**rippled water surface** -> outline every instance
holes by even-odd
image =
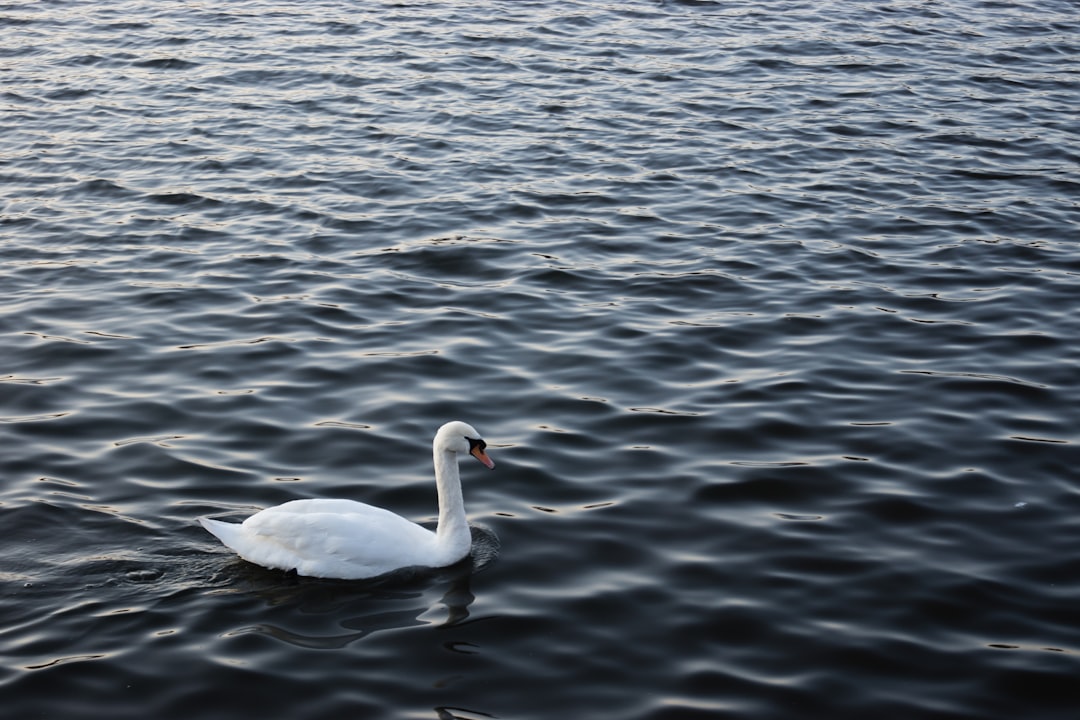
[[[1073,1],[644,2],[13,2],[0,4],[0,516],[3,520],[0,697],[10,718],[637,718],[1073,718],[1080,703],[1080,351],[1079,18]],[[241,562],[195,523],[303,497],[347,497],[385,506],[424,524],[436,518],[429,438],[450,418],[481,428],[497,468],[463,464],[466,503],[476,540],[471,564],[368,582],[315,581]]]

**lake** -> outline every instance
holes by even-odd
[[[425,2],[14,2],[0,4],[0,516],[4,522],[0,607],[0,697],[10,718],[354,718],[668,720],[703,718],[1075,718],[1080,701],[1080,161],[1080,16],[1074,2],[705,0]],[[430,446],[437,427],[458,418],[481,430],[496,468],[462,462],[463,491],[475,542],[471,560],[443,570],[412,570],[371,581],[313,580],[244,563],[198,525],[200,516],[239,520],[261,508],[299,498],[355,498],[429,525],[437,518]]]

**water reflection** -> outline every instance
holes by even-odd
[[[260,623],[228,632],[225,637],[253,634],[264,635],[295,646],[313,649],[340,649],[375,632],[427,625],[450,627],[469,618],[468,606],[476,599],[470,590],[470,580],[474,566],[469,562],[462,565],[449,580],[449,586],[438,602],[447,609],[443,622],[430,621],[424,618],[432,613],[433,607],[421,601],[406,609],[361,614],[341,621],[340,625],[355,632],[327,636],[307,635],[268,623]],[[390,600],[424,599],[423,591],[394,592],[377,589],[355,590],[343,581],[312,581],[299,577],[300,583],[281,586],[260,588],[255,592],[274,606],[293,605],[300,613],[326,613],[341,605]],[[468,653],[464,648],[450,648],[458,652]],[[445,577],[439,577],[436,582],[444,581]]]
[[[250,593],[262,598],[269,607],[293,609],[301,616],[341,615],[358,606],[370,611],[340,619],[336,625],[355,632],[335,634],[317,634],[268,622],[257,623],[225,632],[222,637],[234,637],[251,634],[262,635],[298,647],[329,650],[340,649],[377,632],[431,625],[442,628],[452,627],[469,619],[469,606],[476,600],[471,590],[471,576],[488,566],[497,557],[499,541],[491,530],[473,526],[474,547],[470,559],[443,569],[408,568],[371,581],[351,581],[308,578],[266,569],[241,560],[234,560],[228,568],[226,582],[229,592]],[[452,643],[446,646],[452,653],[473,654],[467,643]],[[435,604],[425,600],[430,590],[441,586],[447,587]],[[395,606],[393,610],[375,609],[383,607],[389,602]]]
[[[468,720],[472,717],[493,718],[497,716],[478,711],[455,707],[434,707],[438,720]],[[467,713],[467,715],[455,714],[457,713]]]

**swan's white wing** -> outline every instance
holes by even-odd
[[[229,539],[215,532],[223,541],[247,560],[263,566],[296,571],[302,575],[318,577],[355,578],[373,577],[399,568],[422,564],[431,556],[435,542],[435,534],[385,509],[347,500],[298,500],[267,509],[248,518]]]

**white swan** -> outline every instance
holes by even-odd
[[[468,452],[490,469],[495,466],[485,452],[486,444],[477,431],[466,423],[455,421],[441,426],[433,441],[434,466],[439,508],[438,526],[434,532],[381,508],[345,499],[309,499],[292,501],[261,511],[238,524],[200,518],[202,526],[246,560],[270,568],[296,571],[300,575],[325,578],[354,579],[370,578],[406,567],[445,567],[464,559],[470,552],[471,534],[465,514],[458,468],[458,456]]]

